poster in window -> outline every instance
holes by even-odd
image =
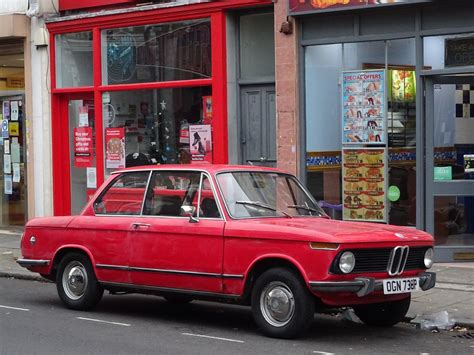
[[[11,105],[10,110],[11,120],[13,121],[17,121],[19,116],[19,108],[18,101],[11,101]]]
[[[362,71],[357,71],[343,72],[342,77],[342,123],[343,131],[342,144],[355,144],[378,145],[385,144],[386,138],[385,132],[386,122],[386,76],[384,70],[366,70]]]
[[[125,168],[125,128],[121,128],[106,128],[105,133],[106,155],[106,168],[110,169]]]
[[[10,116],[10,102],[8,101],[3,101],[2,109],[3,119],[8,120]]]
[[[212,163],[212,136],[211,125],[189,125],[190,143],[191,162],[207,162]]]
[[[74,130],[74,166],[80,168],[91,167],[93,164],[93,139],[92,128],[88,127],[75,127]]]
[[[203,121],[206,125],[206,123],[210,123],[212,120],[213,115],[212,100],[212,96],[203,96]]]
[[[343,191],[342,195],[343,201],[343,220],[359,221],[386,222],[387,218],[386,213],[386,184],[387,178],[386,148],[345,148],[342,150],[343,160]]]

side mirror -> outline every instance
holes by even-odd
[[[196,211],[196,208],[193,206],[187,205],[183,205],[185,206],[181,206],[181,216],[188,217],[189,217],[189,222],[192,223],[196,223],[199,221],[194,215]]]

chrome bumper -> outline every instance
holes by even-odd
[[[49,265],[50,261],[51,260],[43,260],[25,259],[17,259],[17,261],[16,262],[21,266],[26,268],[34,266],[45,266]]]
[[[321,281],[309,282],[311,289],[315,292],[331,293],[342,292],[356,293],[358,297],[363,297],[375,291],[383,290],[383,281],[368,277],[359,277],[354,279],[354,281]],[[434,287],[436,282],[436,274],[432,272],[427,272],[414,276],[420,278],[420,288],[425,291]]]

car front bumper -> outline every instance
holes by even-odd
[[[309,284],[312,291],[326,293],[343,293],[345,292],[354,293],[361,297],[367,296],[375,291],[379,291],[383,290],[383,280],[369,277],[358,277],[351,281],[310,281]],[[425,291],[434,287],[436,283],[436,274],[432,272],[425,272],[416,276],[420,279],[420,288]]]

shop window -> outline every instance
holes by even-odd
[[[240,74],[241,78],[269,77],[273,77],[275,74],[274,26],[273,13],[266,14],[256,14],[244,15],[240,17]]]
[[[92,43],[92,32],[78,32],[59,35],[55,35],[56,65],[56,87],[61,88],[91,86],[93,85],[93,66]]]
[[[387,177],[389,186],[394,185],[400,192],[400,196],[387,206],[386,218],[389,223],[403,225],[414,225],[416,218],[415,198],[416,176],[415,170],[416,130],[416,88],[415,61],[415,39],[336,44],[307,47],[305,53],[306,97],[306,138],[307,160],[307,181],[309,189],[329,214],[338,219],[342,218],[342,150],[342,94],[341,81],[343,71],[353,70],[357,71],[368,70],[387,69],[387,98],[386,113],[387,119],[385,127],[387,139],[388,155]],[[358,189],[362,189],[366,186],[362,184]]]
[[[452,67],[457,67],[470,66],[474,65],[474,53],[471,51],[474,44],[474,34],[470,34],[450,35],[426,37],[423,38],[423,50],[424,66],[430,69],[446,69]]]
[[[107,92],[103,93],[103,110],[105,146],[105,166],[107,175],[112,171],[118,168],[154,164],[186,164],[192,161],[205,161],[212,162],[212,144],[211,119],[208,111],[211,95],[211,87],[200,87],[196,88],[185,88]]]
[[[209,19],[132,27],[106,30],[102,32],[103,53],[102,58],[103,85],[115,84],[153,82],[198,79],[206,79],[211,77],[211,27]]]

